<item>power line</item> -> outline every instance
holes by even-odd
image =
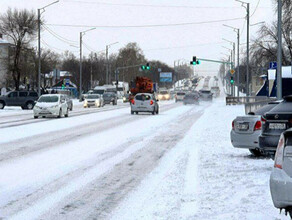
[[[79,43],[77,41],[73,41],[65,38],[57,34],[47,27],[48,26],[43,25],[43,26],[48,32],[49,33],[53,36],[61,41],[66,43],[70,45],[71,44],[75,44]]]
[[[59,50],[57,51],[65,52],[69,50],[65,50],[58,48],[52,46],[47,43],[42,39],[41,38],[41,42],[48,47],[54,50]],[[78,51],[69,51],[72,52],[80,52]]]
[[[81,27],[86,28],[92,27],[93,28],[141,28],[156,27],[160,27],[177,26],[196,25],[204,24],[217,23],[229,21],[240,20],[245,18],[240,18],[225,19],[219,20],[208,21],[196,22],[182,23],[164,24],[160,24],[142,25],[131,25],[121,26],[119,25],[115,26],[97,25],[83,25],[59,24],[46,24],[50,26],[68,27],[72,27],[81,28]]]
[[[258,8],[260,1],[261,0],[258,0],[258,2],[254,11],[250,17],[252,17],[254,15]]]

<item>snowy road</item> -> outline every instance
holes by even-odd
[[[180,103],[160,102],[160,114],[154,116],[146,114],[131,115],[129,107],[121,105],[117,108],[106,111],[93,112],[60,119],[41,120],[37,123],[27,123],[16,126],[0,128],[0,218],[17,219],[156,219],[289,219],[274,208],[270,197],[268,183],[273,161],[266,159],[255,159],[245,150],[234,149],[230,144],[229,135],[232,119],[244,112],[243,106],[225,106],[224,96],[210,103],[206,102],[196,106],[184,106]],[[31,117],[28,112],[17,113],[21,118]],[[76,112],[83,110],[77,108]],[[5,117],[0,122],[5,122]]]

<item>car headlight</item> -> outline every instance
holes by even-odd
[[[126,101],[126,99],[127,98],[123,97],[123,101]]]
[[[162,95],[158,95],[158,98],[161,99],[162,97]]]
[[[171,96],[167,94],[167,95],[164,96],[166,97],[167,99]]]
[[[42,109],[40,107],[35,105],[34,108],[35,109],[37,110]]]
[[[84,100],[84,105],[87,105],[87,100]]]

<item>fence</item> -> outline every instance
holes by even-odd
[[[272,100],[271,98],[263,96],[258,96],[242,97],[237,97],[229,96],[227,97],[226,98],[226,105],[234,105],[241,104],[252,103],[262,101],[268,101],[268,102]]]

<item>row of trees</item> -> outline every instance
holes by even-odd
[[[277,31],[277,18],[270,24],[266,23],[262,24],[258,31],[258,36],[254,39],[252,39],[252,43],[250,47],[250,62],[249,67],[251,76],[259,76],[263,74],[267,74],[267,70],[271,61],[277,61],[277,48],[278,44]],[[283,39],[282,44],[282,64],[291,66],[292,56],[292,0],[283,0],[282,28]],[[240,85],[241,90],[245,90],[246,74],[246,55],[241,59],[240,70]],[[275,8],[275,13],[277,9],[277,0],[273,0]],[[220,72],[224,71],[223,64],[220,69]],[[243,50],[241,54],[246,54]],[[235,77],[237,76],[235,73]]]
[[[37,26],[37,19],[34,11],[11,9],[10,7],[5,14],[0,15],[0,33],[7,37],[12,44],[10,48],[10,59],[6,64],[8,69],[7,80],[7,85],[19,89],[20,85],[28,79],[32,88],[36,88],[38,75],[38,61],[37,50],[31,44],[36,42]],[[119,80],[129,82],[137,76],[142,75],[150,77],[154,81],[159,82],[159,75],[158,68],[165,72],[173,72],[176,80],[188,77],[193,73],[192,69],[186,65],[179,67],[175,70],[163,62],[156,60],[147,60],[142,50],[137,43],[128,43],[125,47],[121,48],[117,54],[110,55],[108,63],[110,76],[109,75],[110,82],[115,80],[115,70],[119,67],[123,67],[136,65],[150,63],[151,70],[141,72],[138,67],[122,69],[119,72]],[[42,51],[41,59],[42,73],[48,73],[55,69],[68,71],[74,76],[70,79],[79,87],[79,58],[71,52],[67,51],[61,54],[45,48]],[[107,62],[104,54],[97,54],[92,52],[89,56],[83,58],[82,68],[83,76],[83,87],[85,91],[91,88],[91,81],[104,84],[106,80],[106,68]]]

